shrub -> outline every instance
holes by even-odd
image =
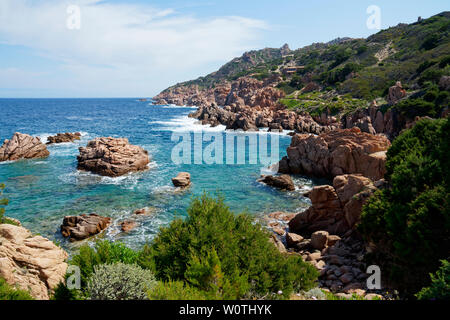
[[[316,270],[297,256],[283,256],[269,240],[269,234],[247,214],[234,215],[224,204],[222,198],[215,199],[203,194],[203,197],[193,200],[188,211],[188,217],[185,221],[178,219],[172,222],[168,228],[162,228],[151,246],[145,246],[139,264],[153,270],[158,279],[165,281],[173,280],[186,281],[195,288],[204,290],[218,298],[239,299],[250,293],[263,295],[277,292],[281,289],[286,297],[294,290],[306,290],[314,286],[317,276]]]
[[[431,102],[426,101],[422,99],[408,99],[398,103],[395,107],[400,113],[406,116],[410,119],[414,119],[417,116],[425,116],[436,117],[436,111],[435,104]],[[431,98],[431,94],[430,96],[426,97]]]
[[[166,282],[159,282],[153,289],[148,292],[148,296],[150,300],[167,300],[171,301],[176,300],[206,300],[205,295],[199,290],[189,285],[182,281],[170,281]]]
[[[112,264],[122,262],[120,263],[131,264],[136,263],[139,254],[126,246],[120,242],[112,242],[104,240],[106,241],[98,241],[93,248],[88,245],[83,245],[80,249],[78,254],[71,259],[70,264],[79,267],[81,272],[81,284],[83,288],[86,285],[88,280],[94,271],[95,266],[103,264]]]
[[[424,119],[398,137],[393,143],[387,154],[386,168],[387,172],[385,177],[390,183],[391,187],[375,194],[363,208],[360,230],[366,239],[374,243],[377,249],[374,258],[378,264],[383,265],[386,270],[390,270],[389,278],[408,294],[414,293],[428,284],[427,274],[436,270],[441,259],[447,259],[450,251],[450,213],[449,209],[450,201],[450,173],[448,169],[450,165],[450,119],[434,120]]]
[[[151,271],[145,270],[138,266],[130,264],[117,263],[115,264],[107,264],[99,265],[94,267],[94,272],[90,278],[87,285],[87,291],[88,295],[91,300],[144,300],[148,299],[147,292],[153,288],[157,284]]]
[[[420,300],[450,300],[450,263],[446,260],[441,261],[442,265],[438,271],[434,274],[430,274],[431,282],[431,286],[423,289],[415,296]]]
[[[0,300],[33,300],[32,296],[26,291],[18,289],[13,288],[9,285],[6,282],[3,278],[0,278]]]

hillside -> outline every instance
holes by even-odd
[[[338,95],[365,100],[386,96],[388,88],[400,80],[405,89],[417,90],[429,80],[437,84],[442,75],[449,75],[450,39],[450,12],[444,12],[430,18],[421,20],[412,24],[401,24],[379,32],[366,39],[355,39],[347,38],[337,39],[327,43],[318,43],[291,51],[287,45],[279,49],[266,49],[248,52],[224,65],[218,71],[191,81],[178,84],[165,90],[196,85],[201,89],[213,88],[217,85],[236,80],[240,77],[247,76],[261,80],[277,77],[281,77],[277,82],[277,87],[284,91],[292,101],[283,101],[286,106],[291,107],[299,106],[301,101],[311,100],[309,96],[300,96],[298,91],[311,83],[317,84],[313,91],[327,92],[336,91],[331,97]],[[318,100],[314,96],[312,100]]]

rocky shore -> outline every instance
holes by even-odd
[[[35,299],[42,300],[48,300],[54,290],[64,279],[67,268],[66,260],[69,256],[64,250],[57,246],[51,241],[41,236],[33,236],[31,232],[23,227],[9,224],[0,224],[0,277],[4,278],[9,285],[18,287],[29,292]]]
[[[361,215],[362,207],[370,196],[377,190],[377,186],[381,188],[384,186],[384,181],[374,182],[361,175],[344,175],[335,177],[332,185],[317,186],[305,196],[311,198],[312,206],[306,210],[297,214],[278,212],[270,214],[266,218],[267,225],[273,232],[272,241],[280,252],[301,255],[304,260],[310,263],[320,272],[319,283],[321,287],[338,294],[347,295],[356,294],[373,298],[375,293],[367,289],[366,280],[369,276],[364,258],[368,251],[367,246],[357,232],[356,227]]]

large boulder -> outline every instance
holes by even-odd
[[[178,177],[172,178],[172,182],[175,187],[181,188],[185,188],[190,186],[191,184],[191,177],[189,173],[185,172],[182,172],[178,174],[177,176]]]
[[[289,175],[283,174],[285,175],[277,176],[270,176],[272,175],[265,176],[261,179],[259,181],[264,183],[270,186],[283,190],[293,191],[295,190],[295,186],[293,182],[291,177]]]
[[[290,146],[287,150],[288,157],[283,159],[279,166],[286,172],[286,166],[290,167],[288,172],[296,174],[304,174],[319,177],[333,178],[339,175],[348,174],[361,174],[375,181],[383,178],[385,171],[386,152],[390,145],[390,142],[385,136],[363,133],[359,128],[355,127],[350,129],[340,129],[321,134],[317,136],[306,134],[299,134],[294,136]]]
[[[33,236],[30,231],[22,227],[8,224],[0,224],[0,277],[4,278],[9,285],[18,287],[29,292],[35,299],[44,300],[48,300],[51,293],[64,279],[67,268],[66,260],[68,255],[65,251],[57,246],[51,241],[41,236]]]
[[[49,152],[46,147],[41,141],[39,137],[33,137],[29,135],[16,132],[10,140],[5,139],[0,151],[0,161],[9,161],[22,159],[43,158],[49,156]]]
[[[81,136],[81,133],[78,132],[74,133],[70,133],[66,132],[68,133],[59,133],[55,136],[49,136],[47,139],[47,145],[52,144],[57,144],[62,143],[73,142],[76,140],[80,140]]]
[[[141,147],[129,144],[128,139],[124,138],[104,138],[98,138],[89,142],[86,147],[79,148],[78,165],[78,169],[93,172],[105,176],[117,177],[131,172],[142,171],[148,169],[149,157],[148,152]]]
[[[374,185],[371,180],[361,175],[343,175],[335,178],[333,182],[333,186],[327,185],[316,187],[306,195],[311,199],[312,206],[305,211],[298,214],[289,222],[290,232],[293,232],[308,236],[318,231],[325,231],[333,235],[343,235],[354,228],[360,219],[362,208],[368,199],[377,189]]]
[[[80,216],[68,216],[64,217],[63,222],[61,226],[61,232],[64,237],[68,238],[72,241],[77,241],[86,239],[100,233],[108,227],[111,223],[112,219],[108,217],[103,217],[96,214],[90,214],[88,215],[84,214]]]

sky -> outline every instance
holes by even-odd
[[[225,0],[0,0],[0,98],[152,97],[171,85],[211,73],[227,62],[247,51],[269,47],[278,48],[287,42],[292,50],[316,42],[326,42],[339,37],[366,37],[379,31],[373,25],[369,28],[367,22],[374,17],[375,12],[367,9],[374,5],[379,8],[380,27],[384,29],[398,24],[415,22],[419,16],[425,18],[450,9],[449,0],[381,0],[334,0]]]

